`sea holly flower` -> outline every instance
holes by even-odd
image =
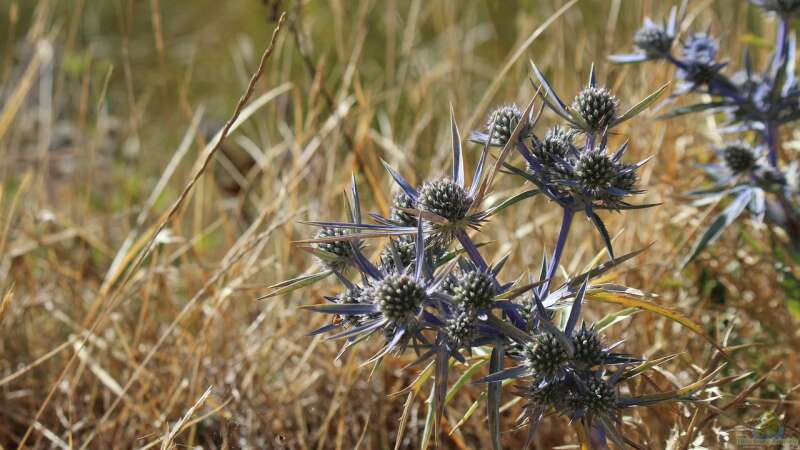
[[[473,131],[469,137],[470,141],[481,144],[487,144],[494,147],[504,147],[511,139],[518,124],[523,123],[516,140],[522,140],[528,138],[531,130],[534,124],[530,114],[526,114],[514,103],[507,104],[499,106],[489,113],[486,123],[484,131]]]
[[[782,16],[790,16],[800,14],[800,0],[750,0],[751,3],[769,12],[773,12]]]
[[[676,108],[661,117],[666,118],[701,112],[712,114],[722,113],[724,120],[721,130],[726,133],[751,132],[759,142],[751,148],[741,144],[732,144],[717,152],[721,164],[709,164],[702,166],[715,182],[711,188],[694,191],[691,195],[699,197],[699,205],[730,196],[730,202],[725,209],[700,236],[685,262],[689,262],[703,249],[719,237],[720,233],[748,209],[757,223],[767,218],[770,223],[783,229],[794,247],[800,246],[800,200],[797,191],[786,185],[787,175],[781,167],[780,154],[781,127],[800,119],[800,87],[796,74],[797,45],[795,35],[790,32],[791,19],[800,11],[800,2],[793,0],[751,0],[751,3],[778,16],[774,50],[764,69],[758,72],[754,67],[749,50],[745,49],[741,70],[729,77],[721,72],[728,63],[719,61],[720,42],[708,33],[691,33],[683,41],[676,55],[671,50],[662,57],[676,67],[678,77],[684,80],[672,94],[672,98],[691,93],[704,94],[709,98],[698,103]],[[650,58],[629,58],[623,55],[609,57],[614,62],[639,62]]]
[[[548,106],[574,129],[592,135],[609,130],[632,118],[637,115],[655,101],[667,87],[666,85],[651,94],[631,108],[621,114],[618,110],[618,100],[607,88],[598,86],[593,65],[591,69],[587,86],[574,98],[571,108],[561,100],[543,74],[535,64],[531,62],[533,72],[541,84],[545,94],[542,98]]]
[[[646,17],[642,26],[634,34],[633,42],[635,46],[639,51],[632,54],[621,54],[609,56],[609,60],[620,64],[640,62],[651,60],[666,59],[670,57],[670,53],[678,32],[678,26],[682,21],[685,14],[685,4],[680,13],[677,7],[671,8],[668,20],[661,24],[656,23],[651,18]]]

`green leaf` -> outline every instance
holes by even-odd
[[[624,309],[611,313],[607,315],[598,321],[594,323],[594,327],[595,331],[599,332],[604,330],[620,322],[629,318],[640,311],[640,308],[629,307]]]
[[[727,106],[727,102],[708,102],[706,103],[700,103],[674,109],[665,114],[658,116],[657,119],[664,120],[684,115],[718,108]]]
[[[493,450],[502,450],[500,431],[501,423],[499,410],[500,406],[502,391],[502,386],[501,382],[490,382],[487,388],[487,401],[489,430],[491,438]],[[494,373],[503,369],[504,357],[504,344],[498,340],[491,353],[490,366],[490,373]]]
[[[260,300],[266,299],[282,295],[315,283],[327,277],[333,273],[332,271],[325,271],[317,273],[298,277],[273,285],[267,289],[273,290],[264,296],[257,298]]]
[[[534,196],[538,195],[541,191],[537,189],[530,189],[532,190],[527,190],[506,199],[497,205],[494,206],[485,211],[486,217],[496,214],[509,207],[525,199],[534,197]]]
[[[668,82],[658,89],[646,97],[627,111],[613,122],[613,126],[620,124],[632,118],[640,113],[658,99],[668,87],[670,83]]]
[[[750,202],[753,195],[752,188],[747,188],[740,191],[732,203],[719,215],[715,219],[708,228],[695,243],[691,252],[681,265],[682,267],[686,267],[698,254],[719,237],[726,227],[733,223],[742,213]]]

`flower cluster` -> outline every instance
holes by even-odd
[[[460,132],[451,111],[452,165],[449,173],[432,177],[415,186],[388,164],[383,164],[397,186],[388,215],[370,213],[371,223],[362,222],[361,202],[354,177],[347,203],[350,221],[308,222],[321,229],[314,238],[299,242],[317,256],[324,271],[275,285],[271,295],[283,294],[333,275],[341,286],[339,293],[325,298],[329,303],[308,305],[304,309],[332,315],[335,319],[310,334],[330,334],[330,339],[344,341],[342,352],[371,338],[381,341],[381,347],[367,363],[377,362],[388,355],[412,351],[419,365],[426,364],[433,375],[431,411],[439,420],[444,413],[450,387],[448,380],[453,361],[468,366],[477,359],[489,360],[489,374],[486,378],[489,424],[495,444],[498,440],[502,380],[517,379],[517,393],[528,400],[523,419],[533,430],[548,410],[580,419],[590,432],[621,443],[618,427],[621,408],[640,405],[640,397],[622,395],[619,383],[640,373],[633,369],[642,362],[632,356],[613,352],[603,341],[598,327],[584,325],[577,327],[584,299],[590,292],[601,293],[607,288],[590,282],[639,253],[614,256],[609,235],[598,212],[654,206],[629,204],[630,197],[642,193],[637,172],[643,163],[624,163],[625,145],[612,152],[608,149],[608,130],[640,113],[657,98],[663,88],[622,113],[619,101],[608,89],[597,85],[593,68],[588,83],[569,106],[562,102],[537,67],[533,68],[547,93],[543,100],[566,122],[537,137],[532,100],[524,110],[510,103],[490,112],[485,130],[471,133],[471,140],[483,145],[472,179],[468,184]],[[501,273],[508,258],[490,263],[473,238],[494,216],[540,193],[564,211],[552,258],[544,258],[538,281],[523,284],[518,275],[507,282]],[[585,214],[599,230],[612,260],[555,286],[554,282],[575,214]],[[508,171],[519,176],[520,192],[497,202],[491,194],[495,176]],[[386,242],[374,262],[365,252],[367,242]],[[487,164],[492,147],[503,147],[492,167]],[[562,328],[556,318],[569,308],[569,318]],[[505,369],[505,355],[520,362],[518,366]],[[522,169],[513,162],[516,155],[525,164]]]
[[[673,52],[671,43],[677,39],[676,31],[686,12],[686,2],[680,10],[672,8],[667,25],[660,27],[647,18],[642,29],[634,35],[634,43],[639,53],[614,55],[609,58],[616,63],[633,63],[651,60],[662,60],[672,64],[681,83],[673,93],[672,99],[691,93],[705,94],[709,100],[677,108],[661,117],[668,118],[699,112],[725,115],[725,133],[747,133],[752,135],[751,144],[741,141],[730,142],[715,152],[721,163],[702,166],[714,182],[711,188],[694,191],[691,195],[701,197],[698,201],[704,205],[727,196],[731,202],[699,238],[684,262],[689,262],[745,211],[750,211],[752,217],[760,223],[765,217],[770,223],[783,229],[796,249],[800,249],[800,193],[794,184],[785,182],[796,170],[797,163],[781,161],[781,128],[800,119],[800,85],[795,74],[796,38],[789,30],[792,19],[800,12],[800,0],[751,0],[752,4],[776,15],[778,26],[773,54],[763,71],[759,72],[754,68],[749,52],[745,51],[741,71],[725,74],[728,62],[719,58],[720,42],[711,34],[695,32],[681,39],[677,52]]]

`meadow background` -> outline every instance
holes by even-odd
[[[328,319],[296,309],[334,291],[332,282],[270,300],[257,300],[272,283],[319,269],[311,257],[290,244],[315,232],[298,220],[342,218],[342,194],[354,172],[369,210],[386,212],[390,181],[379,164],[383,157],[415,182],[447,169],[450,103],[462,130],[479,129],[493,104],[530,101],[529,60],[534,60],[567,99],[585,83],[593,61],[600,77],[628,106],[674,77],[668,65],[615,66],[604,60],[608,54],[631,51],[631,36],[645,16],[665,17],[672,3],[658,0],[509,0],[490,2],[399,0],[320,1],[242,0],[7,0],[0,3],[0,429],[0,448],[188,448],[393,449],[407,393],[392,397],[415,377],[403,360],[386,360],[376,373],[357,367],[378,345],[367,345],[334,362],[339,345],[304,335]],[[708,148],[721,142],[714,117],[693,116],[662,123],[649,112],[620,128],[631,144],[630,158],[655,156],[641,173],[648,192],[641,202],[664,202],[659,208],[605,215],[619,254],[653,246],[613,275],[616,280],[659,296],[652,301],[685,314],[731,348],[732,361],[721,375],[751,374],[709,394],[697,405],[665,404],[625,415],[625,429],[650,448],[722,448],[733,427],[756,424],[769,411],[781,415],[788,435],[797,435],[797,387],[800,377],[797,293],[792,293],[785,277],[798,269],[774,263],[780,237],[754,226],[733,226],[718,244],[681,272],[679,264],[709,210],[690,206],[683,193],[703,182],[695,163],[708,159]],[[625,338],[624,351],[651,357],[680,354],[644,382],[665,390],[693,382],[709,363],[714,348],[674,322],[642,311],[608,331],[609,341]],[[535,271],[557,230],[561,211],[539,198],[509,212],[478,240],[491,241],[489,255],[511,254],[509,272]],[[775,25],[743,0],[690,1],[689,23],[722,36],[723,48],[735,61],[746,44],[763,64]],[[487,438],[484,410],[449,434],[481,389],[473,389],[450,404],[440,448],[484,448]],[[210,141],[233,112],[283,11],[288,15],[241,122],[205,167]],[[562,264],[568,273],[576,273],[604,249],[589,223],[578,223]],[[419,448],[426,392],[417,392],[399,448]],[[541,429],[537,449],[577,443],[568,423],[550,419]],[[524,431],[511,431],[519,404],[504,411],[504,442],[510,449],[524,441]],[[589,303],[585,318],[595,320],[620,307]],[[800,134],[786,135],[785,153],[800,149]],[[501,176],[499,192],[511,193],[519,181]],[[475,164],[480,147],[464,144],[469,165]],[[691,440],[679,432],[697,426]],[[547,112],[542,123],[555,123]]]

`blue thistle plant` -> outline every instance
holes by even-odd
[[[398,188],[387,216],[370,213],[371,222],[363,221],[355,177],[345,203],[351,220],[306,222],[320,230],[314,238],[296,242],[312,253],[329,257],[323,260],[324,271],[277,284],[270,296],[284,294],[334,275],[340,284],[338,293],[324,297],[327,303],[307,305],[303,309],[331,315],[333,320],[310,334],[329,334],[328,340],[344,340],[339,355],[361,343],[377,339],[382,345],[365,363],[377,363],[389,355],[414,352],[414,365],[424,366],[420,384],[432,376],[428,431],[440,424],[448,400],[465,383],[449,386],[450,368],[460,365],[477,374],[474,361],[488,362],[489,375],[485,377],[487,414],[493,449],[500,449],[500,410],[503,380],[518,380],[518,393],[527,399],[523,420],[532,437],[545,412],[551,409],[581,423],[593,433],[620,443],[617,418],[621,408],[639,405],[640,398],[620,396],[617,384],[631,373],[626,370],[642,361],[632,356],[616,352],[602,341],[601,330],[586,324],[577,327],[584,300],[589,294],[640,295],[622,286],[591,285],[591,281],[639,254],[641,250],[615,257],[607,230],[596,211],[649,207],[628,203],[629,197],[642,193],[636,172],[643,163],[623,163],[626,143],[612,153],[608,149],[608,129],[638,114],[656,99],[663,88],[620,115],[617,100],[609,91],[597,86],[593,69],[588,87],[578,95],[572,107],[565,107],[534,65],[546,95],[541,109],[548,103],[567,122],[538,137],[534,131],[540,113],[533,117],[534,98],[524,110],[506,104],[494,110],[486,130],[472,133],[469,140],[483,145],[471,182],[467,184],[461,138],[451,107],[452,163],[448,175],[430,178],[416,187],[387,163],[383,164]],[[561,226],[551,259],[544,257],[537,281],[517,276],[511,283],[501,280],[509,254],[491,263],[469,233],[481,232],[495,215],[541,193],[564,210]],[[584,212],[601,233],[611,260],[553,288],[555,275],[566,247],[573,216]],[[510,172],[535,185],[489,205],[496,175]],[[385,243],[373,261],[364,253],[366,241]],[[493,166],[486,163],[492,147],[502,148]],[[510,159],[518,154],[527,166],[519,169]],[[505,368],[506,356],[520,363],[516,367]],[[555,320],[568,308],[570,313],[564,324]],[[660,398],[672,400],[673,396],[664,393]]]
[[[699,202],[707,204],[717,200],[725,200],[726,207],[700,236],[684,261],[684,265],[690,262],[747,210],[756,222],[766,221],[784,230],[795,249],[800,250],[800,193],[786,181],[793,165],[781,161],[781,128],[800,119],[800,87],[796,75],[796,37],[790,30],[791,21],[800,11],[800,2],[793,0],[750,0],[753,4],[776,16],[778,25],[773,54],[763,71],[759,72],[754,68],[749,51],[745,51],[741,70],[728,77],[724,72],[729,63],[717,60],[720,49],[719,41],[708,33],[692,33],[684,39],[677,55],[671,51],[615,55],[608,59],[618,63],[634,63],[655,59],[665,60],[674,66],[682,82],[672,94],[671,100],[690,93],[706,94],[709,100],[676,108],[661,117],[665,119],[693,113],[723,114],[725,119],[724,133],[750,133],[756,143],[753,147],[734,141],[715,153],[721,163],[702,166],[713,183],[711,187],[690,192]],[[668,22],[674,32],[685,15],[687,2],[679,8],[672,8]],[[640,48],[637,33],[634,37],[634,44]],[[652,27],[652,21],[646,19],[645,27]]]

